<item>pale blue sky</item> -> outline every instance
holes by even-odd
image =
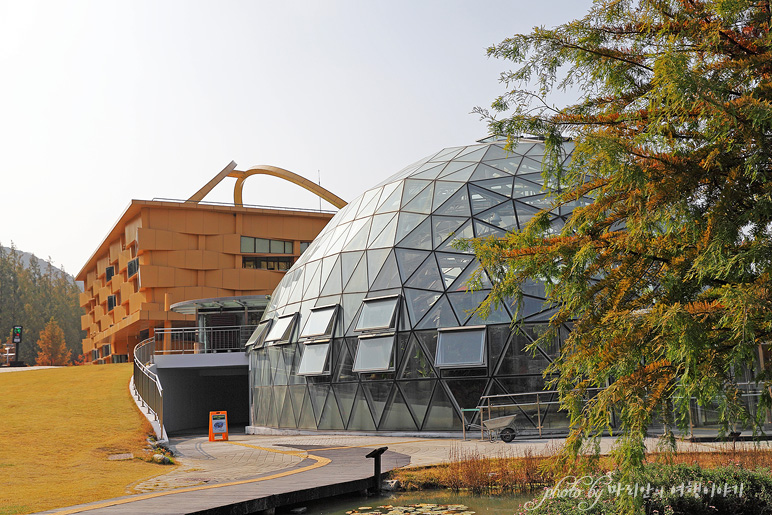
[[[510,64],[487,58],[485,48],[536,25],[553,26],[585,14],[591,0],[493,1],[454,0],[373,2],[358,0],[312,1],[0,1],[0,182],[0,240],[64,266],[69,273],[77,273],[132,199],[188,198],[233,159],[241,170],[257,164],[277,165],[316,181],[348,201],[410,163],[444,147],[467,144],[486,135],[486,125],[470,112],[476,106],[487,107],[503,89],[497,78]],[[269,177],[254,177],[246,181],[244,203],[319,208],[319,199],[297,187]],[[232,202],[233,179],[228,179],[205,200]]]

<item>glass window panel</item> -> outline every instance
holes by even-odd
[[[432,204],[432,209],[436,209],[445,202],[452,197],[452,195],[462,187],[464,183],[454,182],[436,181],[434,189],[434,196]]]
[[[431,210],[434,190],[433,181],[425,188],[415,196],[412,200],[402,207],[402,211],[405,211],[428,214]]]
[[[351,223],[351,227],[346,238],[344,242],[344,248],[349,244],[357,237],[361,240],[362,237],[360,233],[364,226],[368,228],[364,236],[365,243],[367,239],[367,233],[369,233],[369,225],[371,221],[371,218],[366,218],[364,219],[358,219]],[[348,250],[354,250],[353,248]],[[362,243],[362,247],[364,246]]]
[[[486,164],[492,167],[509,173],[514,174],[518,173],[522,157],[518,155],[511,155],[510,157],[497,160],[485,160]]]
[[[368,431],[374,431],[376,428],[373,419],[371,411],[368,406],[367,400],[363,390],[360,388],[355,399],[347,429],[351,430]]]
[[[475,164],[465,163],[455,163],[461,165],[468,165],[468,166],[448,175],[444,175],[440,178],[447,181],[452,181],[467,182],[470,178],[475,168]]]
[[[366,295],[365,291],[357,293],[347,293],[342,295],[342,302],[343,324],[342,329],[344,334],[352,335],[354,330],[354,323],[357,319],[357,315],[360,313],[360,309],[363,305],[362,303]]]
[[[368,246],[380,235],[387,225],[396,215],[392,213],[388,213],[386,214],[380,214],[376,215],[372,218],[371,227],[368,240]]]
[[[404,206],[408,204],[416,195],[423,191],[426,187],[430,185],[431,181],[416,179],[405,179],[404,184],[401,205]]]
[[[390,399],[385,409],[381,423],[378,430],[407,431],[414,431],[418,429],[413,418],[401,393],[398,388],[394,388]]]
[[[421,250],[401,249],[396,249],[395,251],[401,275],[403,281],[407,281],[423,262],[431,252]]]
[[[266,239],[260,238],[254,238],[255,248],[254,252],[259,253],[270,253],[270,241]]]
[[[515,206],[517,213],[519,224],[521,228],[524,228],[537,213],[539,213],[539,210],[516,201],[515,202]]]
[[[513,177],[508,176],[501,178],[497,178],[475,182],[475,185],[482,187],[493,192],[504,196],[511,197],[513,189]]]
[[[430,250],[432,247],[432,241],[431,220],[428,216],[424,221],[409,234],[398,243],[398,246],[416,249],[423,249]]]
[[[377,249],[375,250],[368,250],[366,254],[369,285],[371,286],[382,269],[385,261],[389,254],[389,249]]]
[[[475,181],[505,177],[510,175],[509,173],[487,165],[481,162],[476,168],[469,181]]]
[[[511,153],[506,151],[505,149],[500,146],[496,145],[489,146],[484,158],[486,160],[495,160],[505,158],[511,155]]]
[[[520,177],[516,177],[514,181],[513,190],[513,196],[518,198],[530,196],[537,195],[541,193],[541,186],[528,180],[524,179]]]
[[[447,327],[454,327],[460,325],[454,314],[450,304],[447,298],[443,296],[440,300],[435,303],[431,310],[421,321],[416,328],[423,329]]]
[[[476,237],[480,238],[489,237],[487,236],[501,237],[505,235],[505,231],[497,227],[494,227],[482,222],[475,219],[474,224],[474,229]]]
[[[422,222],[427,218],[427,215],[421,214],[400,212],[397,226],[396,241],[400,241],[402,239],[412,231]]]
[[[439,269],[446,287],[449,287],[474,258],[468,255],[454,254],[436,253]]]
[[[391,248],[394,244],[396,231],[398,223],[398,216],[394,214],[387,226],[375,238],[371,232],[371,238],[373,238],[368,244],[368,248]]]
[[[489,224],[500,228],[505,231],[516,230],[518,229],[513,203],[510,201],[476,215],[476,218],[484,221]]]
[[[421,167],[413,176],[413,177],[421,179],[435,179],[444,168],[445,164],[429,163]]]
[[[382,188],[376,188],[365,193],[362,200],[360,208],[355,218],[363,218],[372,215],[376,207],[381,194]]]
[[[435,215],[463,216],[466,217],[471,216],[467,187],[463,187],[437,209],[435,205]]]
[[[285,242],[284,243],[284,253],[291,254],[293,253],[293,242],[287,241]]]
[[[438,341],[435,363],[438,368],[473,366],[485,366],[485,338],[486,332],[484,327],[462,330],[439,330]]]
[[[440,245],[436,249],[437,251],[458,252],[460,251],[454,247],[454,242],[460,239],[469,239],[475,237],[472,223],[471,220],[465,223],[461,228],[457,230]]]
[[[376,213],[385,213],[395,211],[397,211],[399,208],[402,196],[402,182],[398,182],[396,188],[386,199],[382,201],[378,208],[376,209]]]
[[[437,386],[434,390],[434,392],[429,409],[425,418],[422,430],[439,430],[443,431],[454,430],[462,430],[461,420],[454,407],[443,386],[443,382],[438,382]]]
[[[411,321],[415,327],[418,323],[440,297],[442,293],[422,290],[416,290],[407,288],[405,289],[406,301]]]
[[[335,396],[337,399],[341,414],[344,424],[347,423],[351,413],[358,388],[358,384],[354,383],[346,383],[342,384],[334,384],[332,385]]]
[[[353,371],[358,372],[385,371],[393,370],[394,366],[393,347],[395,336],[393,335],[368,338],[359,338]]]
[[[432,216],[433,247],[437,247],[456,231],[467,219],[459,217],[436,216]]]
[[[267,320],[260,323],[247,341],[245,345],[247,348],[253,345],[257,348],[262,347],[269,328],[272,320]]]
[[[351,233],[354,234],[344,248],[345,251],[361,250],[365,249],[368,239],[372,218],[366,218],[363,226],[354,235],[356,228],[352,228]],[[358,219],[355,223],[360,221]]]
[[[341,430],[345,428],[345,424],[341,416],[334,394],[331,392],[328,397],[318,424],[318,429],[333,430]]]
[[[483,157],[487,149],[487,146],[469,146],[455,158],[456,161],[460,161],[479,162]]]
[[[411,277],[404,285],[411,288],[418,288],[422,289],[444,291],[444,284],[440,275],[435,259],[429,257]]]
[[[518,199],[527,204],[535,207],[542,210],[548,210],[553,206],[552,198],[546,194],[541,194],[530,197]]]
[[[327,336],[332,334],[334,320],[337,309],[337,305],[326,307],[313,309],[310,314],[300,337]]]
[[[469,162],[450,162],[445,168],[442,172],[439,177],[448,180],[448,176],[454,175],[461,170],[468,171],[470,176],[475,166]],[[468,175],[466,179],[454,179],[464,182],[468,179]]]
[[[399,296],[382,298],[368,299],[364,301],[359,319],[356,326],[357,331],[381,329],[386,329],[394,327],[396,308],[399,302]]]
[[[298,372],[299,375],[316,375],[329,374],[329,368],[327,365],[330,343],[318,343],[320,344],[306,345],[302,358]]]
[[[449,293],[449,297],[452,305],[458,318],[462,323],[467,320],[485,299],[488,293],[487,291],[462,291],[458,292]]]
[[[348,282],[365,252],[360,251],[358,252],[345,252],[341,253],[341,264],[342,284],[344,285]]]
[[[430,381],[425,380],[421,381],[412,381],[398,383],[410,408],[415,416],[420,426],[424,418],[429,405],[435,381]]]
[[[342,292],[341,277],[341,260],[337,259],[334,264],[327,280],[323,287],[321,294],[323,296],[336,294]],[[324,269],[323,272],[326,272],[326,268],[329,263],[326,258],[323,265]]]
[[[370,288],[374,291],[400,287],[401,283],[400,277],[398,271],[396,259],[393,253],[391,253],[383,264],[376,278]]]
[[[413,335],[401,368],[400,379],[424,379],[431,378],[436,376],[430,360],[426,355],[423,349],[416,339],[417,338]]]
[[[361,292],[366,292],[369,286],[367,272],[367,260],[363,257],[351,275],[348,281],[345,285],[344,290],[346,293]]]
[[[294,327],[294,322],[296,318],[296,313],[276,319],[265,340],[266,343],[287,343],[291,337],[292,330]]]
[[[472,210],[474,214],[482,212],[506,201],[509,198],[471,184],[469,186],[470,197]]]
[[[241,236],[241,253],[255,253],[255,239],[249,237]]]
[[[439,161],[443,160],[448,161],[450,160],[461,151],[465,147],[454,147],[452,148],[445,149],[439,152],[430,159],[430,161]]]

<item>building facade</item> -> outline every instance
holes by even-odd
[[[216,205],[190,201],[157,201],[133,200],[76,277],[85,286],[79,301],[85,312],[80,326],[88,333],[81,346],[87,361],[97,363],[130,362],[136,344],[153,335],[154,329],[196,325],[196,313],[181,313],[170,310],[171,305],[190,300],[270,294],[291,266],[330,219],[334,213],[293,209],[247,207],[242,205]],[[220,324],[243,325],[256,324],[263,312],[247,316],[253,320],[222,318]]]
[[[523,139],[511,153],[501,141],[485,141],[469,146],[444,149],[410,166],[371,189],[342,209],[309,247],[275,290],[262,321],[246,346],[250,362],[250,431],[262,427],[325,430],[372,431],[460,431],[464,423],[479,422],[477,407],[485,395],[514,395],[510,412],[518,414],[522,429],[538,431],[564,430],[568,423],[550,395],[535,397],[544,387],[543,371],[560,350],[560,340],[531,354],[525,351],[554,312],[544,301],[544,286],[535,281],[528,285],[519,314],[518,327],[510,326],[513,315],[510,305],[502,305],[485,320],[473,313],[490,292],[490,279],[482,270],[480,290],[468,292],[467,281],[480,267],[474,256],[458,248],[454,242],[461,238],[500,236],[523,227],[540,209],[550,206],[542,175],[543,142]],[[552,212],[553,227],[562,227],[573,205]],[[566,160],[573,145],[566,141]]]

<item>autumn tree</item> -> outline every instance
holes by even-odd
[[[478,109],[495,134],[505,135],[513,146],[520,135],[538,135],[545,139],[544,178],[553,189],[553,205],[578,205],[562,230],[551,229],[546,209],[523,230],[501,238],[469,242],[486,269],[496,277],[494,292],[483,309],[512,297],[518,300],[524,280],[536,277],[545,281],[549,300],[559,308],[542,340],[553,338],[562,323],[573,323],[573,331],[549,371],[560,373],[555,385],[572,422],[562,459],[569,460],[610,427],[611,412],[617,415],[619,437],[614,453],[621,468],[629,474],[643,463],[647,427],[658,418],[669,431],[673,425],[688,428],[690,399],[705,407],[717,403],[718,417],[726,430],[735,425],[758,428],[766,409],[750,410],[743,383],[765,392],[772,379],[767,349],[772,327],[772,46],[769,0],[595,0],[587,16],[552,29],[536,28],[529,34],[516,35],[489,49],[490,55],[517,63],[513,70],[501,76],[508,90],[493,103],[492,110]],[[551,106],[549,93],[561,89],[573,91],[579,100],[568,106]],[[575,146],[571,160],[564,165],[567,135]],[[597,395],[586,395],[592,387],[604,389]],[[760,402],[768,407],[770,398],[765,394]]]
[[[36,365],[53,366],[63,366],[70,365],[71,351],[67,349],[64,332],[54,318],[51,318],[40,333],[37,343],[39,349],[36,361]]]

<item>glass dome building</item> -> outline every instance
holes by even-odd
[[[514,151],[505,151],[503,141],[483,141],[475,145],[444,149],[405,168],[342,208],[304,253],[275,290],[262,321],[247,345],[250,362],[250,414],[252,426],[293,429],[408,432],[423,431],[461,431],[463,421],[476,422],[477,413],[461,411],[477,406],[482,395],[538,392],[544,388],[543,370],[560,349],[557,341],[533,355],[523,350],[554,312],[543,303],[544,289],[537,281],[527,285],[520,313],[520,330],[511,330],[512,311],[505,305],[484,320],[473,313],[490,291],[467,291],[466,282],[479,266],[473,255],[456,249],[453,242],[460,238],[499,236],[524,226],[539,210],[548,206],[541,173],[544,145],[541,141],[522,139]],[[519,420],[526,433],[530,428],[561,429],[568,426],[563,414],[556,413],[556,405],[530,406],[529,395],[520,395]],[[556,211],[552,223],[562,227],[568,211]]]

